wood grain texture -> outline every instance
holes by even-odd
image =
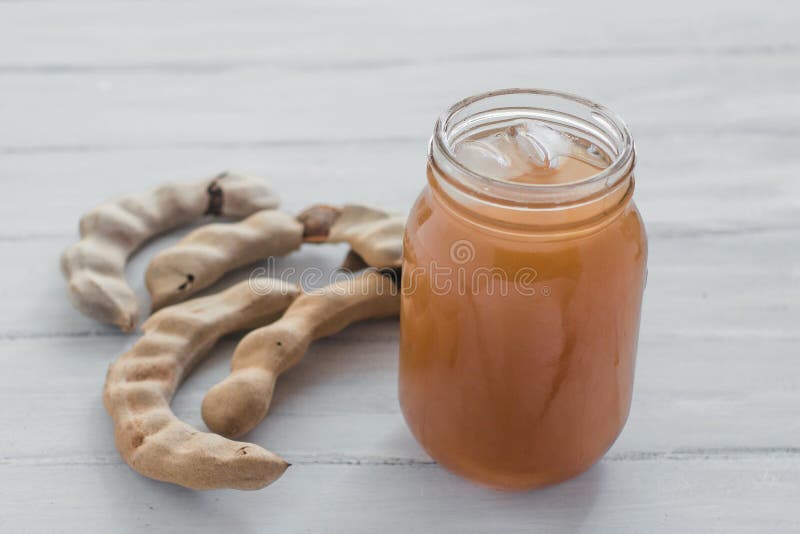
[[[637,387],[629,424],[609,455],[617,460],[679,455],[697,457],[731,454],[797,454],[800,436],[795,414],[800,401],[800,376],[776,371],[793,366],[795,339],[774,340],[652,335],[641,341],[637,373]],[[430,462],[405,430],[395,395],[397,344],[395,323],[387,321],[354,326],[337,337],[314,344],[305,359],[279,381],[270,415],[247,439],[275,450],[292,462],[353,463]],[[98,402],[101,388],[96,377],[103,375],[112,357],[125,350],[132,340],[120,337],[0,340],[0,360],[5,370],[0,385],[6,396],[26,399],[29,409],[0,412],[0,428],[27,428],[23,437],[9,432],[0,436],[0,447],[8,464],[48,461],[52,454],[60,461],[122,462],[115,456],[111,426]],[[226,375],[234,344],[233,338],[221,344],[188,380],[174,401],[175,414],[192,425],[203,428],[199,405],[206,391]],[[75,433],[76,421],[84,431]],[[39,414],[34,422],[30,420],[31,413]],[[741,421],[748,421],[744,432]]]
[[[800,151],[800,8],[791,0],[752,3],[715,1],[534,3],[517,1],[369,2],[358,0],[281,2],[0,0],[0,182],[3,200],[0,251],[0,532],[260,531],[291,532],[715,532],[792,533],[800,531],[800,359]],[[175,179],[194,179],[229,168],[268,176],[293,212],[313,203],[367,202],[407,211],[423,184],[425,146],[437,115],[460,97],[507,85],[560,88],[604,102],[626,118],[638,143],[637,199],[650,234],[650,259],[633,405],[627,428],[606,457],[593,470],[563,485],[527,494],[498,493],[465,483],[436,466],[407,433],[396,399],[397,323],[387,320],[358,325],[312,346],[307,358],[279,381],[269,418],[246,438],[287,457],[294,464],[280,482],[264,491],[198,493],[145,479],[125,467],[114,449],[111,424],[101,406],[101,388],[108,364],[135,340],[77,314],[69,305],[57,264],[61,250],[76,238],[79,214],[107,198]],[[182,388],[173,405],[178,416],[203,429],[199,403],[208,388],[225,375],[236,337],[221,343]],[[347,252],[341,246],[303,249],[278,263],[278,267],[335,266]],[[135,256],[126,273],[144,308],[148,305],[142,274],[149,258],[187,230],[153,242]],[[215,290],[249,275],[247,267],[226,278]]]
[[[800,480],[800,465],[791,457],[759,458],[735,456],[719,459],[603,461],[582,476],[559,486],[525,494],[503,494],[468,484],[434,466],[296,465],[266,493],[196,492],[168,489],[161,483],[137,477],[124,465],[66,465],[16,466],[4,468],[4,475],[14,481],[25,480],[28,484],[12,493],[6,485],[0,488],[0,499],[15,512],[13,518],[32,526],[44,523],[63,525],[79,524],[83,532],[206,531],[265,532],[342,532],[371,533],[376,531],[460,533],[509,532],[631,533],[796,532],[795,499],[792,494]],[[77,495],[93,495],[93,501],[73,504]],[[9,525],[9,515],[0,520],[0,527]],[[52,485],[52,480],[67,480],[71,483]],[[37,489],[51,485],[46,495]]]

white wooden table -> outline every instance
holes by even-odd
[[[800,79],[800,8],[794,0],[625,2],[422,1],[364,2],[56,1],[0,1],[0,270],[0,532],[216,531],[239,532],[800,532]],[[428,459],[407,432],[396,401],[397,323],[388,321],[360,325],[313,346],[306,360],[280,380],[271,416],[247,438],[276,451],[294,464],[281,480],[265,490],[196,492],[142,478],[119,460],[100,397],[106,366],[134,340],[85,318],[70,308],[57,264],[61,250],[75,238],[79,213],[106,198],[174,179],[192,179],[230,168],[270,176],[292,211],[314,202],[364,201],[407,210],[423,184],[425,145],[437,114],[462,96],[507,86],[544,86],[586,95],[612,107],[628,120],[639,146],[637,200],[648,224],[651,255],[632,413],[622,437],[599,465],[573,481],[538,492],[510,494],[483,489],[450,475]],[[235,338],[222,343],[184,385],[173,405],[179,416],[203,429],[199,408],[204,391],[224,375]],[[344,250],[315,248],[294,253],[285,265],[336,264]],[[153,251],[177,239],[175,234],[148,247],[132,262],[128,277],[146,305],[142,271]]]

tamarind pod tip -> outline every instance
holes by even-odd
[[[180,273],[171,272],[164,275],[153,270],[149,269],[146,279],[146,285],[151,297],[151,311],[155,312],[165,307],[181,302],[180,293],[176,293],[173,289],[182,287],[187,289],[191,287],[193,279]],[[157,279],[157,283],[151,281]],[[156,272],[155,276],[152,272]]]
[[[283,475],[288,468],[290,464],[279,456],[261,447],[251,444],[239,443],[243,445],[236,450],[236,460],[226,465],[223,469],[219,469],[216,463],[209,465],[209,470],[197,489],[209,489],[226,488],[244,490],[256,490],[261,489],[271,484]]]
[[[269,187],[265,185],[264,181],[251,175],[228,171],[224,171],[211,180],[208,187],[209,204],[205,214],[210,215],[233,217],[239,218],[247,216],[259,210],[277,208],[280,203],[280,199],[276,192]]]
[[[71,301],[76,308],[86,315],[100,321],[110,323],[115,325],[125,332],[133,332],[138,321],[138,303],[134,294],[126,285],[118,283],[109,277],[105,280],[101,280],[102,275],[84,272],[72,277],[68,284],[68,292]]]
[[[258,425],[261,420],[265,417],[270,405],[276,379],[276,375],[261,368],[245,368],[233,372],[221,382],[212,387],[207,393],[202,402],[202,418],[210,430],[224,436],[231,438],[237,438],[247,433]]]
[[[135,470],[154,479],[178,484],[196,490],[221,489],[256,490],[265,487],[281,477],[289,465],[283,458],[255,444],[232,441],[214,434],[195,433],[186,435],[193,430],[176,421],[163,431],[164,437],[156,435],[145,438],[138,447],[130,445],[131,439],[124,431],[117,441],[118,447],[126,461]]]
[[[245,448],[239,449],[238,454],[247,451],[247,456],[240,456],[240,463],[230,466],[225,473],[215,473],[211,479],[212,483],[210,489],[225,487],[243,490],[256,490],[261,489],[273,483],[285,473],[290,464],[280,457],[260,447],[249,445]],[[229,481],[225,481],[226,473],[234,476]]]

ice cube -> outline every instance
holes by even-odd
[[[509,131],[514,137],[516,152],[527,166],[529,171],[558,169],[559,157],[569,155],[571,151],[571,143],[564,135],[552,128],[540,122],[531,120],[523,120],[511,127]]]
[[[457,160],[469,169],[479,174],[493,178],[503,180],[511,179],[519,175],[519,170],[515,168],[508,156],[508,146],[504,143],[505,139],[483,138],[475,140],[465,140],[456,145],[454,150]]]
[[[538,121],[527,119],[520,119],[505,125],[482,136],[470,137],[458,143],[453,149],[458,160],[469,169],[489,177],[502,180],[512,180],[523,175],[557,169],[560,155],[569,155],[571,150],[570,141],[561,133]]]

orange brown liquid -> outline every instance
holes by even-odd
[[[399,392],[403,413],[414,436],[437,462],[465,477],[500,489],[529,489],[567,479],[587,469],[607,451],[623,428],[629,411],[647,253],[646,239],[641,216],[629,196],[579,227],[521,235],[490,224],[475,224],[474,216],[459,209],[441,189],[429,165],[429,183],[410,213],[404,245]],[[569,157],[545,176],[529,175],[513,181],[531,183],[559,183],[597,173],[597,168]],[[573,217],[586,216],[577,209]]]
[[[570,157],[562,156],[559,159],[559,165],[555,168],[541,168],[533,167],[526,173],[506,181],[515,183],[532,184],[559,184],[572,182],[589,177],[596,174],[602,169],[578,159]]]

